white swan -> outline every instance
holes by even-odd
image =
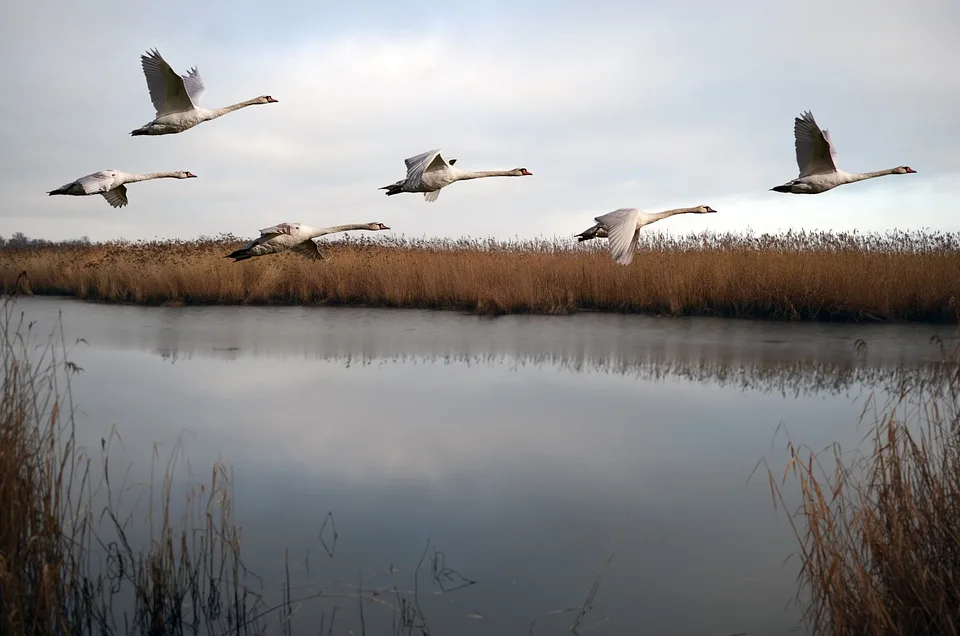
[[[226,107],[211,110],[199,107],[199,101],[206,89],[196,67],[189,69],[187,75],[178,75],[161,56],[155,48],[141,56],[142,66],[151,99],[156,110],[156,118],[151,122],[131,132],[132,136],[173,134],[185,131],[203,122],[208,121],[247,106],[260,104],[275,103],[279,101],[268,95],[259,97]]]
[[[408,173],[406,178],[378,189],[385,189],[388,197],[402,192],[423,193],[426,201],[433,202],[437,200],[440,189],[457,181],[496,176],[533,176],[526,168],[517,168],[510,170],[480,171],[465,171],[455,167],[456,159],[447,161],[442,158],[438,148],[404,160]]]
[[[633,208],[622,208],[595,218],[596,224],[577,235],[579,242],[604,237],[608,237],[608,248],[614,261],[622,265],[627,265],[632,262],[638,241],[641,228],[651,223],[677,214],[690,213],[704,214],[718,212],[707,204],[700,206],[672,209],[656,213],[649,213]]]
[[[353,230],[363,230],[376,231],[392,229],[381,222],[342,225],[323,228],[316,228],[299,223],[286,222],[260,230],[261,236],[239,249],[225,256],[232,259],[236,262],[254,257],[276,253],[286,250],[292,250],[308,256],[326,258],[317,243],[312,239],[328,234]]]
[[[799,177],[784,184],[770,189],[777,192],[800,194],[815,194],[827,191],[841,185],[886,175],[916,173],[909,165],[867,173],[851,173],[838,169],[836,165],[836,154],[827,129],[821,130],[810,111],[806,111],[799,117],[795,118],[794,130],[796,157],[800,172]]]
[[[124,184],[162,178],[176,178],[181,179],[196,178],[196,175],[188,171],[159,172],[155,173],[139,174],[128,173],[111,169],[93,173],[80,178],[57,189],[48,192],[48,195],[67,195],[80,196],[101,194],[112,207],[119,208],[128,205],[127,190]]]

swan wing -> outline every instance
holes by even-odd
[[[639,210],[630,208],[622,208],[595,218],[596,222],[607,228],[608,236],[608,248],[613,260],[622,265],[627,265],[631,263],[635,252],[639,236],[638,222],[639,218]]]
[[[307,257],[316,258],[326,260],[326,257],[318,242],[312,239],[308,239],[289,248],[293,251]]]
[[[150,96],[159,117],[170,114],[192,110],[196,106],[191,100],[184,83],[184,78],[177,74],[161,56],[158,51],[154,49],[141,56],[142,66],[147,83]]]
[[[407,175],[406,179],[407,185],[414,188],[419,187],[422,176],[426,173],[445,168],[448,164],[440,154],[440,149],[435,149],[404,160],[407,168]]]
[[[85,193],[90,194],[101,193],[113,187],[116,175],[115,171],[108,170],[95,172],[80,178],[75,182],[81,185]]]
[[[795,127],[794,125],[796,157],[800,172],[799,177],[804,177],[817,174],[836,172],[836,155],[830,139],[828,131],[820,129],[811,112],[806,110],[801,117],[795,118]]]
[[[293,223],[285,222],[266,228],[260,230],[261,236],[286,234],[289,235],[293,235],[299,232],[300,228],[300,223]]]
[[[205,86],[196,66],[189,69],[186,75],[181,75],[184,87],[191,102],[195,106],[199,106],[201,98],[205,91]]]
[[[125,184],[117,187],[100,193],[113,208],[121,208],[128,204],[128,200],[126,195],[127,191]]]

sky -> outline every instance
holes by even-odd
[[[0,236],[19,232],[53,241],[87,235],[93,240],[182,238],[230,233],[247,238],[278,222],[297,221],[315,226],[381,221],[405,237],[524,238],[570,236],[592,225],[595,216],[624,206],[650,211],[706,204],[718,209],[717,215],[683,215],[657,223],[661,231],[678,234],[699,231],[861,230],[960,230],[960,37],[960,4],[953,0],[829,0],[739,0],[488,2],[462,3],[359,1],[347,3],[263,1],[134,3],[104,0],[95,4],[37,1],[10,5],[0,26],[0,53],[7,62],[0,120],[2,147]],[[246,108],[176,135],[131,137],[128,133],[155,118],[140,65],[140,54],[155,46],[179,74],[197,65],[207,87],[201,106],[213,108],[268,94],[279,103]],[[859,173],[909,164],[918,174],[886,176],[809,197],[768,191],[797,176],[792,119],[808,108],[831,134],[841,169]],[[487,179],[450,185],[433,204],[414,193],[388,197],[377,188],[405,177],[404,158],[438,147],[465,170],[528,168],[533,177]],[[46,192],[92,172],[110,168],[137,173],[188,169],[199,178],[131,184],[128,207],[112,209],[102,197],[48,197]]]

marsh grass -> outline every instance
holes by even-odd
[[[93,300],[155,304],[332,304],[462,310],[485,314],[527,313],[566,314],[581,310],[802,320],[901,320],[938,322],[951,320],[950,299],[960,295],[960,233],[925,232],[873,234],[792,231],[777,235],[701,233],[678,237],[651,232],[642,234],[638,254],[631,266],[621,268],[609,258],[604,238],[580,244],[569,238],[520,241],[419,239],[361,236],[323,242],[329,260],[309,260],[296,253],[282,253],[235,263],[223,256],[243,243],[232,235],[186,241],[54,245],[0,250],[0,278],[5,290],[39,294],[65,294]]]
[[[233,519],[232,472],[227,463],[214,463],[206,480],[195,480],[179,441],[163,461],[158,447],[154,447],[149,483],[129,483],[127,470],[117,473],[112,446],[123,443],[116,429],[100,443],[99,453],[91,453],[77,445],[70,379],[84,371],[70,360],[72,350],[85,342],[67,343],[59,323],[53,334],[44,336],[16,310],[15,298],[7,297],[0,304],[0,360],[3,370],[0,412],[0,635],[93,634],[248,634],[301,632],[293,627],[310,602],[317,602],[306,622],[311,633],[333,634],[333,625],[363,635],[371,624],[375,633],[428,634],[429,630],[420,602],[421,566],[432,564],[432,579],[437,587],[447,593],[476,583],[447,565],[443,553],[427,544],[413,573],[413,590],[392,580],[373,589],[357,586],[334,588],[313,583],[292,586],[288,555],[285,581],[267,583],[248,570],[243,561],[241,529]],[[331,559],[338,533],[331,513],[320,528],[320,540]],[[345,603],[359,612],[359,625],[345,610]]]
[[[148,540],[139,548],[128,538],[136,529],[134,509],[124,513],[120,500],[134,489],[128,484],[116,484],[110,466],[110,442],[103,440],[99,459],[76,445],[70,377],[84,371],[69,360],[70,351],[61,331],[45,339],[15,310],[16,302],[6,297],[0,317],[0,359],[3,365],[3,391],[0,401],[0,579],[0,634],[124,633],[165,634],[232,631],[250,634],[262,626],[250,618],[258,608],[258,598],[244,584],[245,569],[240,558],[238,528],[233,524],[228,469],[221,463],[213,468],[209,482],[189,489],[183,513],[175,517],[171,493],[177,450],[161,480],[160,497],[149,502]]]
[[[885,402],[868,401],[861,420],[869,424],[862,449],[848,453],[836,446],[818,452],[789,442],[789,459],[782,474],[767,470],[775,505],[787,507],[787,483],[799,486],[800,507],[789,511],[789,520],[800,544],[800,603],[806,608],[805,617],[816,634],[839,636],[907,636],[960,634],[960,404],[960,349],[944,350],[944,372],[935,383],[920,379],[903,385],[900,392]]]

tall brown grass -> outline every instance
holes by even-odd
[[[960,234],[895,232],[880,234],[790,232],[778,235],[702,234],[674,237],[654,233],[644,234],[634,264],[621,268],[608,257],[604,239],[578,244],[572,240],[486,241],[360,237],[325,242],[329,260],[310,260],[296,253],[275,254],[235,264],[223,256],[242,244],[235,236],[183,241],[51,246],[0,251],[0,280],[7,291],[15,288],[18,275],[25,273],[24,293],[74,295],[86,299],[153,304],[205,303],[216,304],[266,303],[339,304],[464,310],[492,314],[529,312],[559,315],[584,310],[807,320],[888,320],[943,321],[951,319],[950,299],[960,295]]]
[[[8,297],[0,301],[0,361],[3,371],[0,399],[0,635],[139,634],[145,635],[294,633],[294,615],[306,601],[334,602],[333,609],[314,613],[305,621],[311,633],[333,634],[333,623],[343,615],[343,600],[359,606],[359,627],[341,618],[338,623],[350,633],[365,634],[364,604],[381,611],[366,619],[394,634],[430,633],[417,594],[421,565],[432,562],[432,578],[443,591],[452,591],[449,581],[457,579],[459,589],[475,583],[445,565],[442,552],[424,549],[414,573],[414,594],[394,583],[371,589],[353,586],[344,591],[312,585],[291,586],[287,560],[287,579],[272,593],[243,563],[240,528],[234,523],[231,471],[225,463],[214,463],[208,481],[183,482],[177,468],[184,451],[178,442],[160,472],[159,484],[148,483],[132,507],[122,501],[137,490],[111,470],[111,446],[120,439],[116,432],[102,441],[99,456],[80,447],[76,440],[70,377],[84,371],[73,362],[62,329],[44,337],[16,311],[16,302]]]
[[[172,469],[164,474],[160,497],[147,510],[149,537],[140,545],[131,539],[133,514],[121,512],[120,499],[127,487],[114,485],[109,463],[110,442],[103,440],[100,461],[76,444],[71,377],[83,370],[69,360],[69,349],[61,331],[44,337],[15,310],[16,303],[7,297],[0,308],[0,360],[4,369],[0,402],[0,634],[60,634],[109,633],[177,634],[203,627],[208,631],[258,632],[261,626],[254,618],[260,600],[245,584],[237,529],[233,522],[228,469],[223,463],[213,466],[210,482],[189,490],[183,514],[174,516],[170,489]]]
[[[789,459],[782,475],[767,470],[775,504],[785,507],[791,498],[786,484],[799,485],[800,508],[789,509],[790,523],[800,543],[800,598],[813,633],[837,636],[954,636],[960,633],[960,401],[960,348],[944,352],[944,372],[933,382],[921,379],[903,384],[899,393],[885,403],[869,402],[862,417],[870,424],[864,447],[850,453],[835,446],[819,452],[789,443]]]

